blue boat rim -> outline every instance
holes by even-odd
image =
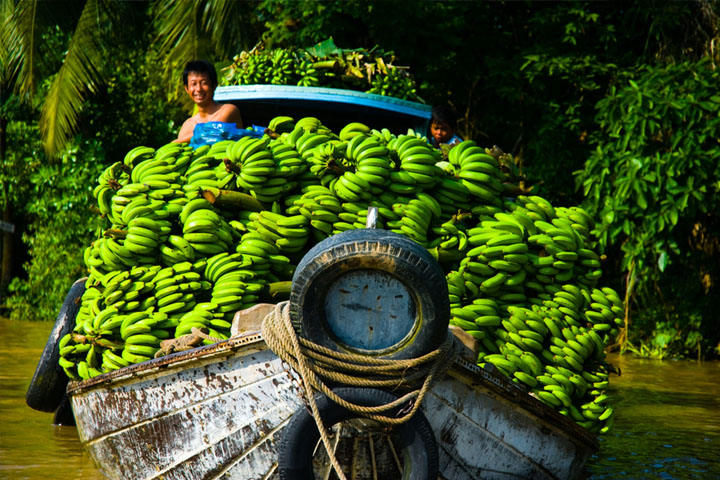
[[[248,100],[293,100],[327,102],[338,104],[344,103],[369,107],[382,110],[387,110],[428,120],[431,115],[432,106],[392,97],[352,90],[317,87],[310,87],[275,85],[237,85],[235,86],[221,86],[216,89],[214,99],[219,102],[224,102]]]

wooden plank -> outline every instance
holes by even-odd
[[[440,448],[444,474],[454,473],[447,478],[488,478],[489,471],[501,478],[568,479],[579,475],[577,464],[585,461],[591,450],[584,450],[568,436],[559,433],[516,405],[491,392],[478,387],[473,388],[463,383],[447,379],[435,386],[425,400],[424,411],[433,428]]]
[[[200,403],[206,398],[223,394],[238,388],[286,372],[281,362],[269,349],[246,356],[241,355],[220,361],[216,360],[207,363],[199,359],[192,368],[176,368],[149,373],[140,380],[134,377],[91,390],[84,394],[72,396],[73,410],[81,428],[81,441],[87,442],[117,430],[161,416],[182,408],[186,405]]]

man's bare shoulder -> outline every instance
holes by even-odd
[[[232,103],[222,104],[219,111],[214,117],[219,121],[232,123],[236,123],[238,127],[242,128],[242,118],[239,109]]]

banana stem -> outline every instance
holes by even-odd
[[[250,195],[244,193],[226,190],[222,190],[217,188],[204,188],[202,191],[202,196],[212,204],[217,204],[217,206],[231,206],[242,210],[257,211],[261,211],[266,208],[256,199]]]
[[[114,239],[117,238],[125,238],[128,233],[127,230],[109,229],[108,229],[103,232],[104,237],[109,237]]]
[[[289,298],[292,282],[290,281],[280,281],[278,282],[273,282],[267,285],[265,290],[263,293],[271,300],[275,302],[279,301],[279,299],[284,299]]]
[[[323,61],[319,61],[312,64],[312,67],[317,69],[320,68],[333,69],[337,67],[338,63],[336,60],[327,60]]]
[[[452,264],[460,261],[464,257],[465,253],[458,250],[449,250],[443,249],[439,247],[429,249],[429,253],[441,264]]]

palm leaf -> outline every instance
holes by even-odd
[[[153,11],[153,21],[158,41],[158,49],[161,56],[169,59],[165,66],[165,75],[169,81],[181,69],[187,61],[199,58],[202,53],[201,48],[199,13],[202,0],[190,0],[178,2],[174,0],[159,0],[155,5]]]
[[[206,57],[210,61],[230,58],[236,52],[246,35],[243,24],[239,20],[243,14],[254,12],[255,4],[251,2],[242,2],[235,0],[191,0],[179,2],[175,0],[160,0],[153,6],[153,19],[160,56],[170,59],[165,66],[165,76],[168,82],[172,82],[175,100],[179,97],[190,104],[177,80],[177,73],[181,71],[187,61]]]
[[[246,47],[246,38],[249,36],[244,23],[240,19],[253,16],[257,3],[232,0],[218,0],[208,2],[204,9],[202,19],[202,28],[209,33],[210,39],[215,50],[225,58],[230,58],[239,51]]]
[[[83,9],[72,37],[62,66],[52,83],[41,114],[40,125],[46,152],[50,157],[57,155],[67,143],[76,130],[79,116],[85,96],[95,92],[104,79],[103,69],[107,51],[104,47],[104,38],[109,38],[109,35],[103,35],[105,28],[111,24],[111,10],[109,0],[88,0]]]
[[[12,9],[13,0],[3,2],[2,9],[4,13],[2,27],[0,27],[0,47],[3,51],[1,79],[4,83],[13,85],[16,92],[21,95],[30,95],[36,88],[36,71],[39,47],[38,18],[38,0],[19,0]],[[11,10],[11,15],[4,15]]]

